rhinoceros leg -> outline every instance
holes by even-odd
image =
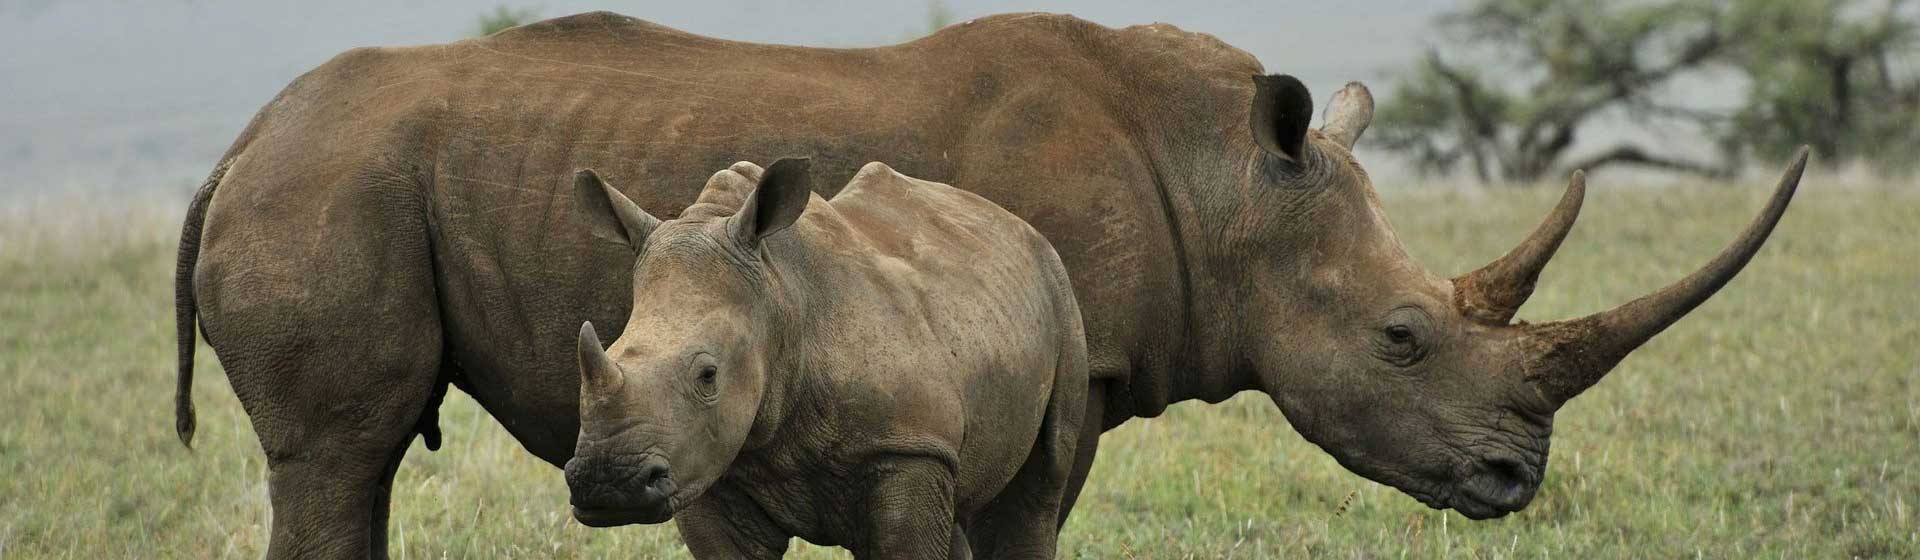
[[[1085,382],[1084,356],[1071,353],[1062,368],[1061,382],[1055,384],[1039,434],[1029,456],[1014,477],[974,518],[965,531],[973,553],[981,558],[1049,559],[1055,556],[1059,529],[1070,503],[1067,498],[1084,482],[1085,470],[1078,471],[1079,479],[1074,476],[1083,454],[1078,451],[1090,430],[1097,441],[1100,423],[1084,415],[1101,411],[1088,409],[1090,389]],[[1084,454],[1087,463],[1091,464],[1091,447]]]
[[[238,361],[228,371],[266,451],[273,513],[269,558],[386,558],[386,526],[392,479],[416,431],[416,421],[430,401],[439,347],[437,326],[426,320],[416,329],[368,329],[359,341],[331,341],[323,345],[300,344],[311,350],[292,352],[283,367],[255,368],[251,360]],[[348,328],[353,322],[314,321]],[[384,349],[377,352],[346,349],[355,347]],[[410,342],[410,350],[399,347],[400,341]]]
[[[784,556],[792,536],[782,531],[752,499],[730,483],[720,482],[675,514],[676,525],[692,556],[698,559],[774,560]]]
[[[856,560],[909,558],[924,559],[953,559],[954,531],[954,481],[952,470],[944,463],[924,457],[879,457],[867,476],[874,483],[865,503],[866,537],[856,546],[849,546]]]
[[[389,409],[363,415],[340,413],[338,422],[314,421],[303,438],[307,450],[292,454],[270,453],[268,457],[270,498],[273,510],[272,531],[268,554],[269,558],[386,558],[388,509],[393,476],[412,438],[412,419],[419,414],[420,406],[393,404],[381,407]],[[290,437],[262,435],[263,448],[281,447]]]
[[[1111,381],[1102,380],[1090,382],[1086,397],[1086,411],[1082,419],[1078,444],[1075,449],[1075,459],[1059,512],[1056,528],[1063,528],[1089,477],[1095,458],[1099,441],[1107,425],[1104,417],[1108,385]]]
[[[327,204],[254,206],[244,178],[239,185],[226,185],[209,218],[195,281],[202,327],[251,421],[267,459],[272,521],[269,558],[385,558],[388,491],[395,469],[418,429],[416,424],[435,397],[442,352],[442,335],[423,212],[406,196],[342,198]],[[284,201],[308,191],[295,191],[276,198]],[[369,188],[351,193],[378,193]]]

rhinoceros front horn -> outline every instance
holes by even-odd
[[[1505,325],[1532,294],[1539,275],[1569,233],[1577,218],[1583,203],[1585,188],[1584,172],[1576,171],[1560,201],[1543,222],[1521,243],[1504,256],[1474,271],[1454,279],[1456,307],[1469,318],[1486,324]]]
[[[1759,216],[1726,248],[1702,268],[1663,289],[1610,310],[1572,320],[1526,326],[1527,338],[1534,351],[1527,375],[1541,384],[1542,393],[1562,404],[1599,381],[1628,354],[1696,308],[1737,275],[1762,246],[1786,210],[1796,190],[1808,159],[1808,149],[1803,146],[1781,177],[1770,200]]]
[[[605,352],[590,321],[583,322],[579,335],[578,348],[582,387],[583,391],[607,388],[616,385],[621,379],[619,367]]]

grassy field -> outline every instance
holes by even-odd
[[[1610,378],[1559,414],[1550,475],[1532,507],[1500,521],[1479,522],[1427,509],[1399,493],[1348,473],[1293,432],[1264,396],[1250,393],[1219,406],[1186,404],[1108,434],[1086,496],[1062,539],[1064,558],[1281,557],[1916,557],[1920,550],[1920,282],[1920,188],[1835,188],[1811,178],[1770,245],[1725,292],[1623,364]],[[172,431],[173,340],[171,277],[181,195],[162,204],[29,204],[0,211],[0,557],[258,557],[266,543],[269,513],[260,448],[212,354],[203,348],[196,391],[201,423],[195,452],[182,449]],[[569,520],[561,474],[525,453],[469,399],[455,392],[442,410],[446,447],[430,453],[416,443],[396,481],[393,527],[396,557],[683,557],[670,527],[589,530]],[[1763,189],[1700,186],[1653,190],[1613,187],[1595,184],[1585,216],[1522,317],[1549,319],[1595,311],[1658,287],[1702,263],[1741,227],[1762,203]],[[1388,193],[1386,204],[1411,250],[1438,273],[1457,274],[1497,255],[1525,233],[1559,193],[1538,191]],[[796,557],[828,557],[827,551],[802,547]]]

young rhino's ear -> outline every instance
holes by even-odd
[[[806,158],[783,158],[768,167],[740,210],[731,220],[731,230],[735,238],[747,246],[758,246],[763,239],[792,225],[804,211],[811,197],[810,159]]]
[[[576,172],[574,187],[576,202],[582,218],[587,224],[595,237],[622,244],[636,251],[643,245],[645,240],[660,223],[658,219],[647,213],[636,204],[606,182],[591,169],[583,169]]]

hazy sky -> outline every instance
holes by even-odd
[[[473,33],[478,15],[504,3],[492,0],[431,2],[413,0],[305,2],[219,0],[0,0],[0,196],[74,189],[188,189],[205,175],[250,116],[294,77],[350,47],[447,42]],[[954,21],[1009,11],[1062,11],[1110,26],[1165,22],[1214,35],[1257,56],[1269,70],[1300,76],[1321,100],[1346,81],[1359,78],[1383,93],[1386,73],[1420,55],[1429,18],[1455,1],[1259,1],[1229,2],[1117,1],[1015,2],[944,2]],[[786,2],[723,0],[668,2],[597,2],[535,0],[503,4],[536,10],[544,18],[603,8],[702,34],[738,40],[824,46],[868,46],[897,42],[926,32],[930,4],[913,1]]]

